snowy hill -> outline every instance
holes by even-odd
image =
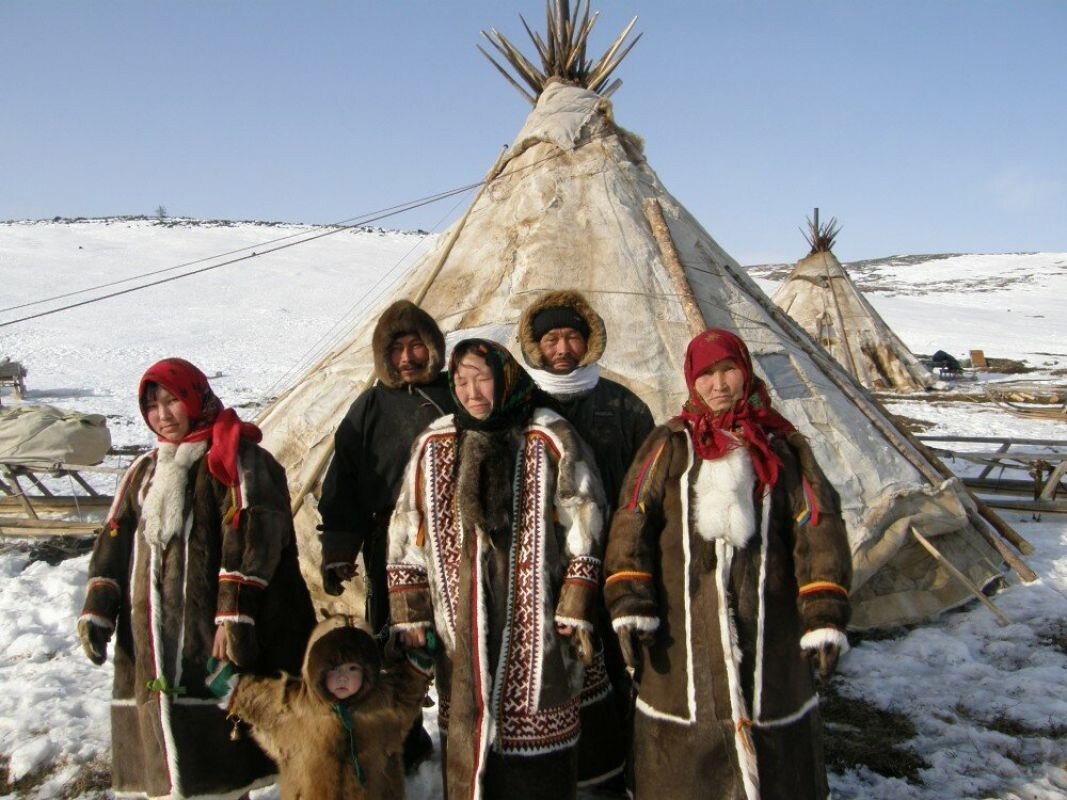
[[[144,368],[161,357],[182,354],[204,367],[220,397],[248,418],[301,374],[384,294],[434,240],[426,234],[354,229],[323,236],[328,230],[300,225],[113,219],[0,223],[0,355],[19,360],[29,369],[27,402],[106,414],[116,445],[148,445],[151,439],[140,418],[133,393]],[[1067,519],[1052,514],[1037,522],[1021,512],[1003,514],[1037,549],[1027,561],[1040,577],[1026,586],[1013,574],[995,602],[1013,623],[1002,628],[986,608],[976,604],[915,629],[890,631],[858,641],[827,690],[833,797],[854,800],[973,798],[1044,800],[1067,797]],[[88,556],[64,559],[30,543],[2,540],[0,549],[0,797],[101,797],[108,775],[110,667],[93,668],[83,656],[72,631],[84,592]],[[944,349],[962,358],[973,348],[1040,368],[1034,375],[1062,381],[1067,362],[1067,252],[1005,255],[903,256],[845,265],[892,328],[918,354]],[[930,424],[935,432],[1067,438],[1064,423],[1022,419],[976,403],[895,402],[890,410]],[[199,275],[19,323],[13,320],[137,285],[213,266]],[[417,800],[439,796],[436,763],[409,780],[408,796]],[[790,267],[773,264],[749,270],[769,295]],[[872,737],[871,752],[857,753],[845,746]],[[5,388],[2,403],[15,402]]]

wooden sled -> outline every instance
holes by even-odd
[[[964,483],[973,491],[982,495],[988,505],[1008,509],[1040,512],[1067,513],[1067,440],[988,437],[943,436],[926,435],[917,437],[942,459],[959,459],[983,467],[977,476],[963,478]],[[971,443],[997,445],[995,450],[965,450],[933,446],[929,442],[946,443]],[[1024,473],[1030,477],[1005,477],[1005,473],[1016,475]]]
[[[95,465],[76,465],[60,463],[32,463],[0,460],[0,535],[15,536],[80,536],[90,534],[100,527],[112,502],[112,496],[95,489],[86,476],[96,474],[114,475],[116,483],[126,468]]]

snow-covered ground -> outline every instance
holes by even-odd
[[[396,232],[348,231],[156,287],[58,314],[0,328],[0,355],[22,361],[29,368],[27,401],[107,415],[116,446],[149,444],[133,395],[146,365],[167,355],[182,355],[203,366],[223,400],[251,418],[269,397],[284,389],[432,244],[430,237]],[[832,687],[840,696],[907,717],[916,732],[904,746],[925,761],[913,783],[862,769],[831,774],[835,798],[990,798],[1042,800],[1067,797],[1067,517],[1004,512],[1005,518],[1036,546],[1028,561],[1040,580],[1024,585],[1014,576],[994,601],[1013,623],[1003,628],[985,607],[975,604],[926,625],[865,639],[845,657]],[[97,789],[73,796],[67,784],[108,763],[110,667],[93,668],[83,656],[72,631],[83,593],[88,558],[84,555],[49,564],[25,542],[0,541],[0,787],[22,778],[25,789],[6,789],[11,797],[102,797]],[[1067,293],[1067,253],[904,257],[861,264],[862,284],[891,327],[917,352],[985,350],[987,356],[1024,360],[1047,376],[1067,366],[1067,317],[1060,308]],[[321,231],[307,227],[242,224],[162,225],[152,221],[111,220],[70,223],[0,223],[0,323],[82,299],[81,295],[23,308],[13,306],[217,255],[259,253]],[[895,413],[930,423],[932,433],[1067,439],[1067,424],[1013,417],[988,405],[899,401],[890,406]],[[409,783],[409,798],[439,797],[437,764],[427,764]],[[761,286],[773,293],[773,271],[756,271]],[[187,269],[208,266],[226,259],[210,259]],[[14,402],[5,388],[2,402]]]

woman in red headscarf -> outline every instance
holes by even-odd
[[[141,414],[157,438],[157,447],[134,462],[122,482],[91,558],[86,602],[78,623],[78,633],[88,658],[98,665],[106,660],[108,643],[115,634],[112,726],[113,790],[124,796],[227,798],[272,781],[276,768],[250,739],[232,726],[204,684],[209,656],[227,660],[244,670],[271,674],[280,668],[299,674],[304,647],[315,620],[309,596],[300,574],[284,469],[259,444],[260,430],[223,407],[200,370],[185,360],[170,358],[153,365],[142,378],[138,392]]]
[[[633,742],[634,789],[637,800],[654,797],[749,800],[826,798],[827,789],[813,667],[826,679],[847,646],[851,561],[837,495],[820,470],[805,439],[773,408],[763,382],[755,375],[746,345],[731,332],[714,329],[699,334],[688,345],[684,368],[689,397],[680,414],[651,433],[629,470],[611,528],[605,560],[605,597],[627,661],[636,671],[637,695]]]

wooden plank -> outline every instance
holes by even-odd
[[[984,499],[987,505],[1003,509],[1039,513],[1067,513],[1067,500],[1016,500],[1003,497],[988,496]]]
[[[947,435],[943,436],[926,434],[915,436],[921,441],[962,442],[968,442],[998,444],[1023,444],[1053,446],[1067,446],[1067,440],[1059,439],[1044,439],[1001,437],[980,437]]]
[[[991,471],[995,468],[996,464],[988,464],[978,477],[981,478],[986,478]],[[1011,446],[1012,442],[1006,442],[1001,444],[997,451],[998,453],[1007,452]]]
[[[1011,625],[1011,621],[997,607],[972,581],[942,555],[936,547],[913,526],[910,527],[911,532],[916,539],[949,573],[953,577],[972,593],[979,600],[990,609],[1003,626]]]

